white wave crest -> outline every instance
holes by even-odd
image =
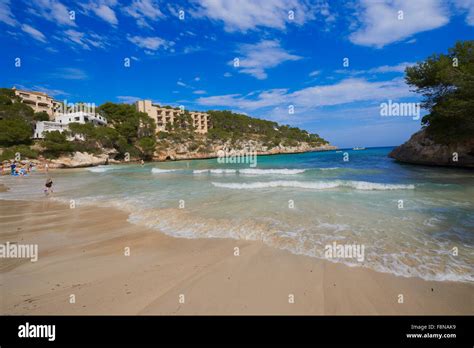
[[[239,174],[252,175],[265,175],[270,174],[287,175],[291,175],[300,174],[305,172],[305,169],[289,169],[283,168],[285,169],[241,169],[239,170]]]
[[[238,171],[234,169],[211,169],[210,172],[212,174],[234,174]]]
[[[341,169],[340,167],[329,167],[327,168],[317,168],[322,171],[336,170]]]
[[[87,168],[88,171],[95,173],[102,173],[107,171],[112,168],[110,168],[98,166],[99,167],[95,167]]]
[[[319,190],[326,189],[330,189],[340,187],[352,188],[358,190],[391,190],[414,189],[415,185],[393,184],[387,184],[358,181],[326,181],[316,182],[294,181],[272,181],[268,182],[240,183],[227,183],[211,182],[216,187],[232,189],[251,189],[272,188],[279,187],[300,188],[315,189]]]
[[[233,169],[201,169],[197,170],[193,170],[193,174],[209,174],[207,173],[216,174],[233,174],[237,173],[237,170]]]
[[[167,173],[176,171],[177,170],[169,169],[163,169],[157,168],[153,168],[152,167],[151,172],[155,174]]]

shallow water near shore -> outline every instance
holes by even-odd
[[[361,266],[402,276],[414,276],[429,280],[443,280],[473,282],[474,246],[474,172],[469,170],[415,166],[399,164],[386,156],[392,148],[373,148],[360,151],[348,150],[258,157],[257,166],[252,168],[247,164],[219,164],[217,159],[130,165],[103,166],[78,170],[50,172],[54,182],[54,193],[50,198],[69,203],[71,199],[79,206],[86,204],[117,207],[129,212],[129,222],[154,228],[172,236],[190,238],[228,238],[260,240],[271,246],[319,258],[325,258],[325,246],[333,243],[365,245],[365,257],[363,262],[348,258],[330,260],[354,266]],[[27,177],[2,177],[0,181],[11,189],[0,193],[0,199],[45,199],[42,191],[46,174],[37,172]],[[459,248],[457,257],[451,252],[454,247]],[[349,156],[349,161],[343,161],[345,151]]]

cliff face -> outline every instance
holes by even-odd
[[[337,147],[330,145],[312,146],[308,143],[302,142],[294,146],[286,146],[280,145],[275,147],[269,148],[263,145],[263,143],[257,140],[248,140],[244,141],[240,141],[232,145],[230,141],[218,143],[214,143],[210,145],[204,150],[191,150],[192,143],[186,144],[178,144],[169,146],[164,150],[155,152],[154,161],[175,160],[194,159],[213,158],[218,157],[218,151],[237,151],[246,149],[247,150],[255,151],[259,155],[287,154],[292,153],[300,153],[314,151],[324,151],[337,149]]]
[[[229,152],[234,151],[238,152],[243,149],[254,151],[259,155],[299,153],[314,151],[324,151],[337,149],[337,147],[329,145],[323,145],[315,147],[303,142],[295,146],[286,146],[280,145],[272,148],[268,148],[258,141],[250,140],[245,141],[240,141],[236,144],[231,144],[230,141],[211,144],[205,150],[201,149],[193,150],[193,143],[168,144],[165,150],[156,151],[153,160],[155,161],[178,160],[185,160],[214,158],[218,157],[218,151],[222,151]],[[36,159],[20,161],[20,165],[25,165],[30,162],[34,163],[38,169],[43,169],[45,164],[48,163],[49,168],[76,168],[96,166],[100,165],[126,163],[124,160],[114,160],[116,153],[109,149],[104,149],[103,154],[95,155],[87,153],[76,152],[70,155],[65,155],[53,160]],[[3,174],[9,174],[9,169],[10,161],[4,161],[4,163],[0,163],[4,168]],[[131,158],[130,162],[138,162],[138,158]]]
[[[474,168],[474,138],[462,142],[450,144],[439,144],[434,142],[427,134],[425,130],[421,130],[413,135],[407,142],[396,148],[388,156],[397,160],[397,161],[414,164],[432,165],[439,166],[466,167]],[[456,159],[456,152],[457,154],[457,162]]]

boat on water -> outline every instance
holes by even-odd
[[[365,147],[354,147],[353,150],[365,150]]]

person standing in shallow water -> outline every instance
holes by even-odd
[[[46,181],[44,191],[45,195],[48,195],[53,192],[52,185],[53,187],[53,182],[51,178],[48,178]]]

